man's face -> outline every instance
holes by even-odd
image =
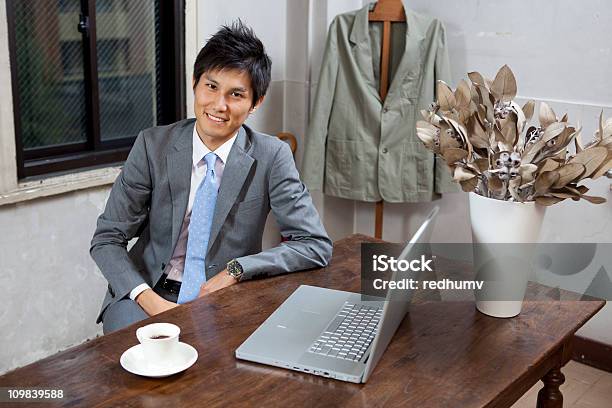
[[[250,77],[246,72],[232,69],[209,71],[202,74],[198,83],[194,90],[194,107],[198,133],[205,143],[217,145],[215,148],[234,135],[253,109],[252,103],[253,93]],[[259,106],[263,98],[260,98],[255,107]]]

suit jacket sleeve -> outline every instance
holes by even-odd
[[[128,241],[135,236],[142,225],[148,220],[148,206],[152,189],[152,185],[144,137],[142,131],[137,138],[121,172],[113,186],[104,211],[98,218],[96,231],[91,242],[90,254],[109,283],[111,293],[122,298],[138,285],[146,283],[128,254],[127,247]]]
[[[330,26],[323,58],[318,85],[312,110],[306,139],[302,170],[303,180],[310,190],[323,190],[326,140],[328,133],[328,128],[334,96],[335,85],[339,66],[337,44],[337,24],[335,19]]]
[[[276,247],[261,252],[253,255],[237,258],[243,269],[243,280],[252,278],[256,276],[268,276],[310,268],[326,266],[331,258],[332,250],[332,244],[321,222],[308,191],[300,179],[290,149],[284,142],[276,153],[270,173],[268,192],[269,193],[271,209],[276,219],[282,235],[286,240]]]
[[[436,54],[434,71],[435,73],[435,81],[441,80],[450,85],[451,78],[446,35],[444,25],[438,21],[437,44],[438,44]],[[460,191],[458,184],[452,180],[452,176],[446,163],[442,157],[436,155],[435,160],[435,169],[434,192],[439,193],[456,192]]]

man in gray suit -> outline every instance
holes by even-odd
[[[173,124],[146,129],[139,134],[120,175],[115,182],[103,213],[99,218],[89,251],[109,284],[97,322],[102,321],[104,332],[108,333],[209,293],[251,278],[326,266],[331,258],[332,246],[307,190],[301,182],[289,146],[276,138],[253,131],[243,123],[261,104],[270,81],[271,63],[260,41],[249,28],[238,22],[217,32],[201,50],[195,62],[193,79],[195,119],[183,120]],[[262,237],[266,219],[271,208],[285,240],[279,246],[262,251]],[[134,237],[139,238],[128,252],[127,243]]]

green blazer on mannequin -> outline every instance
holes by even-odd
[[[329,29],[319,81],[306,139],[302,178],[310,190],[321,190],[328,195],[361,201],[414,202],[430,201],[442,193],[459,191],[442,159],[436,157],[425,148],[416,136],[415,124],[420,117],[420,110],[425,109],[434,100],[435,82],[439,79],[449,82],[450,75],[444,26],[438,19],[412,12],[405,6],[407,24],[392,24],[389,92],[383,104],[379,95],[382,23],[368,23],[368,7],[336,16]]]

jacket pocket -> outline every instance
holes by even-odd
[[[350,160],[354,147],[355,142],[349,141],[328,139],[327,144],[325,163],[326,174],[325,177],[326,183],[329,187],[333,187],[347,189],[351,188],[351,164]]]
[[[411,192],[429,192],[433,191],[433,183],[434,159],[433,154],[426,150],[426,148],[419,142],[408,141],[404,146],[404,155],[402,176],[404,188]]]

